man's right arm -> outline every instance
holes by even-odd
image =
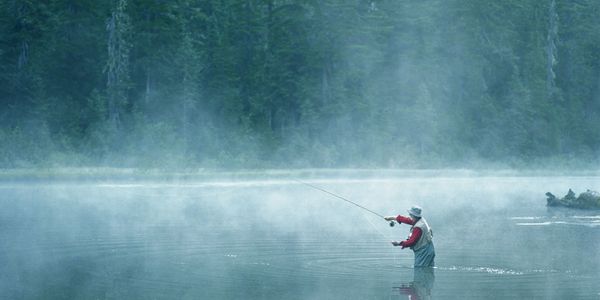
[[[387,221],[395,221],[399,223],[399,224],[403,223],[411,225],[414,225],[415,223],[415,222],[412,218],[403,216],[401,215],[397,215],[399,216],[387,216],[383,218]]]
[[[399,215],[396,217],[396,221],[399,223],[403,223],[411,225],[414,225],[415,223],[413,219],[409,217],[401,216],[403,215]]]

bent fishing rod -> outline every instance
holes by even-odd
[[[328,191],[324,189],[314,185],[295,179],[294,178],[295,181],[312,188],[323,192],[354,205],[377,216],[384,219],[385,221],[385,217],[369,209],[354,202],[343,197]],[[395,225],[394,221],[390,221],[389,225],[392,227]]]

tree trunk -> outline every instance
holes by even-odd
[[[27,41],[22,41],[21,46],[21,48],[18,58],[17,66],[20,71],[23,67],[24,68],[28,61],[29,53],[29,45]]]
[[[119,128],[122,111],[126,101],[127,88],[129,77],[128,67],[129,57],[129,42],[127,39],[129,28],[129,22],[128,17],[125,11],[127,4],[127,0],[117,0],[115,9],[112,13],[107,25],[108,37],[108,58],[106,70],[107,70],[107,84],[108,118],[110,124],[115,128]]]
[[[549,97],[554,94],[555,84],[555,76],[554,68],[557,62],[557,50],[556,45],[558,37],[558,15],[556,11],[556,0],[551,0],[548,13],[549,20],[548,24],[547,45],[547,71],[546,69],[547,77],[547,92]]]

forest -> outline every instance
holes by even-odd
[[[600,0],[198,0],[4,0],[0,2],[0,168],[93,167],[158,168],[534,168],[597,168],[600,158]]]

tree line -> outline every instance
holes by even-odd
[[[600,1],[530,0],[492,1],[466,0],[182,0],[170,1],[148,0],[7,0],[0,3],[0,167],[105,166],[188,168],[325,167],[393,167],[398,168],[500,166],[580,166],[599,161],[600,141]]]

